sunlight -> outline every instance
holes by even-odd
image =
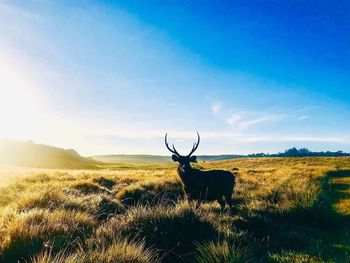
[[[4,63],[0,64],[0,118],[1,122],[0,137],[7,138],[22,139],[35,133],[39,116],[39,108],[38,93],[32,80],[14,67],[17,66],[10,62],[11,63]]]

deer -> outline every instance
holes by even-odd
[[[233,203],[232,196],[235,184],[235,174],[224,170],[210,170],[206,171],[197,169],[191,167],[191,163],[197,163],[197,157],[192,155],[198,148],[200,141],[200,136],[197,131],[197,142],[193,144],[192,149],[188,155],[183,155],[179,154],[174,145],[170,148],[167,138],[167,132],[165,135],[165,144],[167,148],[172,154],[172,160],[178,163],[177,172],[179,176],[186,196],[188,201],[195,201],[197,209],[203,201],[213,201],[217,200],[221,208],[221,211],[224,211],[226,203],[227,203],[232,211],[233,207]],[[236,167],[234,170],[238,170]]]

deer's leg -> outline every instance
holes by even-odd
[[[231,194],[227,194],[226,196],[225,194],[225,199],[229,206],[232,211],[233,209],[233,202]]]
[[[225,207],[225,202],[222,196],[218,199],[217,200],[220,205],[221,209],[222,213],[223,212]]]

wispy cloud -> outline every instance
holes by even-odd
[[[19,17],[32,20],[39,20],[40,18],[39,16],[32,12],[26,11],[22,9],[17,6],[6,3],[0,3],[0,13],[16,17]]]
[[[308,119],[311,117],[308,115],[302,115],[304,116],[300,116],[299,115],[298,120],[303,120]]]
[[[217,114],[221,111],[222,107],[222,103],[220,102],[215,102],[213,103],[212,104],[211,109],[214,114]]]
[[[266,109],[259,111],[255,110],[255,111],[248,110],[234,111],[224,108],[222,102],[214,102],[211,106],[212,111],[217,117],[221,119],[234,130],[239,131],[246,130],[254,127],[281,121],[285,120],[296,121],[300,121],[312,118],[308,112],[317,108],[318,107],[307,107],[299,108],[295,110],[291,110],[287,113],[278,107],[277,106]]]
[[[230,125],[231,127],[238,126],[239,122],[242,121],[242,120],[244,116],[245,112],[238,112],[236,113],[232,113],[230,117],[226,119],[226,123]]]
[[[306,107],[301,107],[295,110],[295,112],[301,113],[302,112],[308,112],[322,108],[319,106],[304,106]]]
[[[238,130],[242,130],[247,129],[253,126],[261,124],[268,123],[284,119],[287,116],[284,114],[277,114],[262,112],[263,113],[257,112],[253,112],[244,111],[240,112],[234,113],[232,115],[225,119],[225,120],[228,125]]]

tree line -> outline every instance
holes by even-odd
[[[283,152],[275,153],[276,154],[262,153],[258,153],[248,154],[247,157],[303,157],[314,156],[312,157],[323,156],[333,157],[344,156],[350,156],[350,153],[348,153],[341,151],[331,152],[333,151],[324,151],[318,152],[310,151],[310,150],[306,148],[302,148],[298,149],[294,147],[289,149],[288,149]]]

